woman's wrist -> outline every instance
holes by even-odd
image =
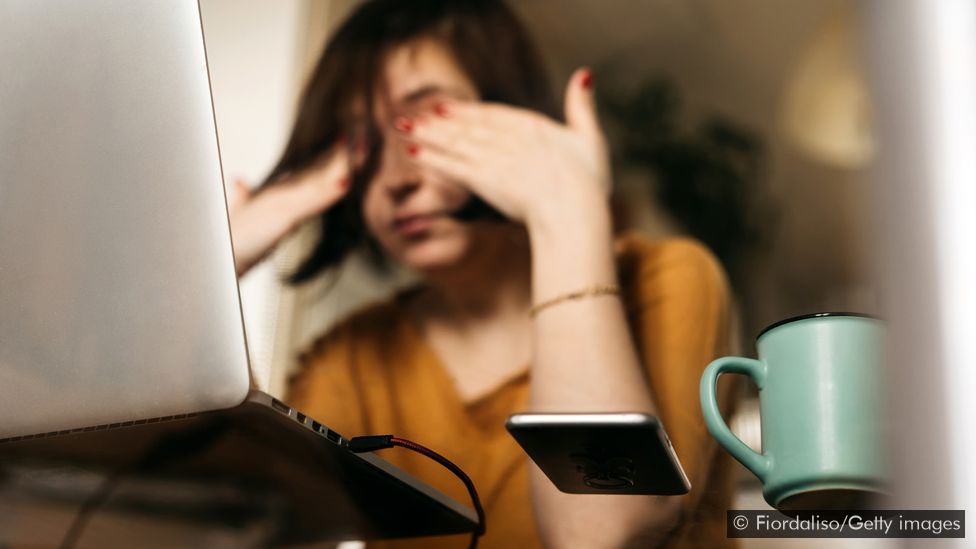
[[[549,209],[528,220],[527,225],[531,244],[534,299],[538,302],[559,294],[598,284],[616,284],[617,277],[613,245],[612,219],[605,198],[599,197],[577,208]]]
[[[295,228],[324,210],[321,206],[323,189],[312,180],[300,179],[295,181],[287,181],[268,190],[280,191],[280,195],[275,202],[276,207],[280,208],[280,215],[290,221],[290,230]],[[310,177],[304,175],[300,177]]]
[[[602,191],[595,189],[568,191],[561,196],[539,201],[531,206],[526,213],[525,223],[530,235],[536,238],[548,240],[553,239],[559,240],[566,236],[578,236],[582,233],[589,233],[595,236],[602,236],[612,229],[609,201]]]
[[[304,214],[302,202],[299,197],[276,185],[268,188],[254,197],[250,206],[253,216],[262,220],[268,240],[273,244],[300,224]]]

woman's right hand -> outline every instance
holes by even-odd
[[[266,256],[283,238],[307,220],[323,212],[343,198],[347,194],[350,184],[346,149],[341,143],[336,145],[320,160],[305,170],[286,175],[282,179],[253,195],[249,185],[241,179],[235,180],[233,193],[228,205],[237,276],[241,276]]]

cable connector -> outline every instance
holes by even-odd
[[[393,440],[393,435],[370,435],[368,436],[360,436],[354,437],[348,440],[348,449],[354,453],[370,452],[394,447]]]

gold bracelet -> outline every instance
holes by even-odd
[[[605,295],[620,295],[621,289],[619,285],[595,285],[560,295],[532,306],[529,311],[530,317],[534,317],[542,310],[549,307],[566,301],[577,300],[588,297],[593,297]]]

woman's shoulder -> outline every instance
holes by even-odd
[[[642,302],[652,295],[658,296],[676,291],[706,291],[711,294],[725,294],[729,286],[724,270],[715,255],[701,242],[689,237],[650,238],[636,232],[627,232],[617,238],[616,249],[621,287]]]
[[[651,238],[633,231],[629,231],[618,236],[616,243],[617,261],[622,271],[638,271],[645,275],[677,268],[684,271],[694,271],[724,278],[724,272],[719,261],[708,247],[694,238],[681,236],[662,238]]]

